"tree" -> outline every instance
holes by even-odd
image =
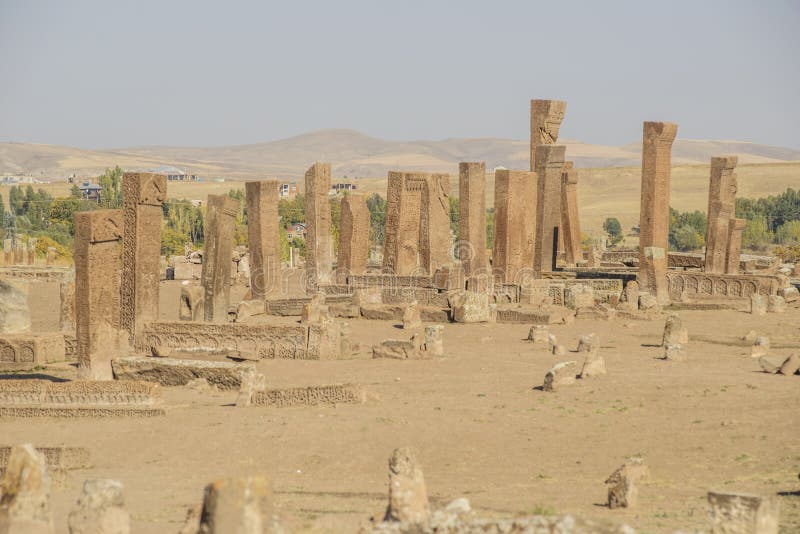
[[[334,256],[338,251],[340,233],[341,211],[341,199],[334,197],[329,199],[330,213],[330,228],[333,244],[333,250]]]
[[[773,236],[769,230],[766,217],[762,216],[758,216],[746,222],[746,226],[743,235],[743,247],[748,249],[759,250],[764,250],[771,241]]]
[[[623,238],[622,228],[620,223],[618,219],[613,217],[609,218],[606,218],[603,224],[603,229],[609,236],[611,240],[612,245],[619,243]]]
[[[114,209],[119,208],[122,204],[122,185],[123,169],[117,165],[114,169],[108,168],[105,170],[104,174],[98,177],[98,183],[101,188],[101,205],[105,208]]]
[[[674,246],[677,251],[688,251],[700,249],[704,243],[704,239],[702,235],[698,233],[692,225],[688,224],[684,224],[675,230],[674,235]]]
[[[374,193],[366,199],[367,206],[370,212],[370,243],[374,246],[382,246],[384,242],[386,217],[386,200],[377,193]]]
[[[448,196],[449,203],[449,207],[450,229],[451,233],[455,236],[457,242],[459,238],[460,209],[459,201],[456,197]]]
[[[787,221],[779,227],[775,233],[775,241],[780,244],[785,245],[796,244],[800,244],[800,220],[795,220],[791,221]]]
[[[690,212],[680,212],[670,207],[669,245],[671,250],[685,251],[699,249],[704,245],[707,222],[707,218],[705,213],[697,210]]]

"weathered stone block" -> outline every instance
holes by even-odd
[[[683,325],[681,318],[676,314],[670,314],[667,318],[664,329],[662,340],[662,346],[673,345],[682,345],[688,343],[689,339],[688,335],[688,331]]]
[[[403,329],[416,329],[422,327],[420,311],[418,303],[415,301],[406,306],[403,315]]]
[[[206,487],[205,492],[199,532],[203,534],[261,534],[270,531],[273,505],[271,483],[263,476],[249,476],[248,477],[217,480]]]
[[[70,534],[128,534],[130,530],[130,515],[125,506],[122,483],[115,480],[86,480],[83,486],[83,494],[79,497],[76,507],[70,512],[68,521]]]
[[[423,473],[413,452],[407,448],[399,448],[394,451],[389,461],[389,502],[385,516],[383,521],[393,521],[413,523],[423,523],[430,517],[430,508]]]
[[[255,373],[255,365],[246,363],[240,364],[235,363],[164,358],[140,357],[127,357],[112,360],[112,366],[116,380],[143,380],[167,386],[184,386],[192,380],[199,378],[205,379],[209,383],[221,389],[239,389],[245,376],[249,374]]]
[[[767,300],[765,296],[757,293],[751,295],[750,299],[751,305],[750,309],[750,313],[754,315],[765,315],[767,312]]]
[[[711,522],[711,533],[716,534],[777,534],[779,525],[779,502],[775,496],[762,497],[757,495],[729,493],[708,492],[709,511]]]
[[[31,325],[30,312],[28,304],[28,288],[27,283],[20,281],[14,281],[7,279],[0,279],[0,333],[19,333],[28,331]]]
[[[28,444],[13,447],[0,487],[0,531],[4,534],[52,534],[54,529],[50,506],[50,495],[51,483],[44,456]]]
[[[577,363],[574,361],[568,361],[555,364],[545,375],[543,387],[543,391],[555,391],[562,387],[576,383],[576,367]]]
[[[0,369],[29,369],[41,365],[65,361],[65,339],[62,333],[44,333],[42,334],[18,334],[0,335]]]
[[[496,317],[496,305],[490,303],[489,295],[487,294],[464,291],[457,298],[453,300],[453,321],[461,323],[495,322]]]

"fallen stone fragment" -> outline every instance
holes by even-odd
[[[639,296],[639,310],[646,311],[659,312],[661,311],[661,307],[656,297],[648,293],[642,292]]]
[[[567,351],[565,346],[560,344],[559,344],[552,346],[552,354],[556,356],[562,356],[566,355]]]
[[[250,373],[255,373],[255,366],[250,363],[236,363],[168,358],[134,357],[112,359],[112,369],[117,380],[144,380],[157,383],[166,386],[184,386],[194,379],[203,378],[216,387],[224,390],[239,389],[244,376]]]
[[[681,318],[676,314],[670,314],[667,318],[664,329],[662,341],[662,346],[675,345],[682,345],[687,344],[689,340],[688,335],[688,330],[683,325]]]
[[[406,306],[403,316],[403,329],[413,329],[420,328],[422,325],[419,306],[416,300]]]
[[[800,354],[796,353],[792,353],[784,362],[780,368],[779,372],[786,376],[790,376],[796,374],[800,369]]]
[[[770,313],[784,313],[787,306],[786,301],[783,297],[776,295],[770,295],[768,298],[768,302],[767,311]]]
[[[777,497],[773,496],[764,497],[750,494],[709,492],[708,499],[712,533],[727,534],[777,534],[779,523],[779,503]]]
[[[69,514],[68,522],[70,534],[130,534],[130,515],[125,506],[122,483],[115,480],[87,480],[84,484],[82,494],[79,498],[76,507]]]
[[[755,341],[751,349],[751,357],[756,358],[766,355],[769,350],[770,346],[770,341],[768,337],[764,336],[758,336]]]
[[[678,343],[673,344],[668,344],[664,346],[664,359],[674,361],[685,361],[687,358],[683,345]]]
[[[235,322],[239,323],[246,322],[249,318],[266,314],[266,305],[265,300],[244,300],[239,303],[236,308]]]
[[[579,342],[578,348],[578,352],[585,354],[584,362],[580,373],[579,378],[583,379],[606,374],[606,368],[604,358],[599,355],[599,339],[594,333],[587,336],[583,336]]]
[[[609,476],[605,483],[608,487],[608,505],[610,509],[621,508],[630,508],[635,507],[638,499],[638,491],[637,484],[649,475],[649,471],[641,458],[631,458]]]
[[[544,345],[548,343],[549,339],[549,328],[545,325],[534,325],[530,327],[527,339],[526,340],[535,344]]]
[[[783,288],[779,291],[780,296],[788,303],[794,302],[800,300],[800,290],[796,287],[791,286]],[[794,269],[797,270],[797,268]]]
[[[274,407],[279,408],[297,406],[309,406],[347,404],[359,404],[367,401],[367,392],[360,386],[356,384],[334,384],[328,385],[266,390],[256,390],[251,393],[249,404],[237,402],[237,406],[247,405],[251,406]]]
[[[260,534],[269,532],[272,519],[272,491],[270,482],[263,476],[250,476],[246,477],[217,480],[206,487],[198,534]]]
[[[444,326],[440,325],[431,325],[425,327],[425,338],[424,351],[432,355],[437,356],[443,355],[443,334]]]
[[[303,305],[301,316],[301,324],[318,323],[327,320],[331,318],[329,307],[325,303],[325,294],[322,292],[318,292],[311,297],[310,301]]]
[[[554,366],[546,373],[543,386],[543,391],[555,391],[561,387],[573,384],[576,382],[575,366],[577,365],[575,361],[568,361],[559,363]]]
[[[45,457],[28,444],[13,447],[0,487],[0,534],[52,534],[54,529],[50,507],[50,496],[51,482],[47,471]]]
[[[193,286],[185,285],[181,287],[179,314],[179,320],[184,321],[202,321],[204,317],[204,290],[202,286]]]
[[[557,337],[553,334],[548,334],[548,341],[547,339],[549,351],[554,354],[555,349],[558,345]]]
[[[759,365],[764,372],[772,374],[778,373],[786,360],[782,357],[778,356],[763,356],[759,358]]]
[[[599,352],[599,338],[595,333],[591,333],[591,334],[580,337],[577,349],[578,352]]]
[[[422,523],[428,520],[430,511],[426,487],[422,471],[413,452],[407,448],[397,448],[393,453],[389,461],[389,503],[385,514],[384,521],[394,521],[414,523]]]
[[[382,341],[380,345],[373,346],[373,359],[381,358],[400,359],[426,359],[431,357],[432,353],[423,350],[422,338],[419,334],[415,334],[410,340],[395,340],[391,339]]]
[[[496,304],[491,304],[488,293],[478,293],[470,291],[464,291],[454,298],[452,307],[453,319],[455,322],[466,323],[495,322],[497,314],[497,308]]]
[[[767,300],[762,294],[755,293],[751,295],[751,302],[750,313],[754,315],[765,315],[767,312]]]

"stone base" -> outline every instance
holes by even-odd
[[[498,306],[497,311],[497,323],[519,323],[539,325],[558,324],[566,324],[574,321],[574,311],[568,309],[563,307],[552,307],[548,308],[517,306]]]
[[[45,333],[41,334],[0,334],[0,370],[15,370],[30,369],[37,366],[51,363],[64,362],[66,351],[64,333]]]
[[[67,406],[5,406],[0,408],[0,419],[7,418],[28,418],[39,417],[74,418],[129,417],[133,418],[162,416],[166,414],[164,408],[134,408],[112,407],[89,407]]]
[[[8,407],[19,406],[60,407],[64,406],[93,407],[140,407],[159,405],[162,400],[160,387],[155,383],[138,381],[125,383],[110,381],[82,381],[53,382],[46,380],[35,380],[22,379],[18,380],[0,380],[0,406]]]
[[[308,406],[361,403],[366,402],[366,394],[361,386],[354,384],[329,385],[268,390],[264,391],[255,391],[251,393],[249,406],[287,407],[294,406]]]
[[[183,386],[195,379],[201,378],[220,389],[229,390],[240,388],[243,380],[247,375],[255,373],[255,366],[249,363],[243,364],[223,362],[178,359],[172,358],[133,357],[112,359],[112,368],[116,379],[121,381],[138,380],[145,380],[165,386]]]

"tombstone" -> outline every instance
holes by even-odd
[[[480,275],[486,272],[488,265],[486,253],[486,204],[485,195],[486,181],[485,162],[460,162],[459,167],[459,233],[458,256],[462,263],[467,278],[476,274]]]
[[[278,183],[275,179],[266,181],[251,181],[245,183],[247,210],[247,220],[250,266],[250,286],[253,300],[259,300],[271,295],[278,293],[280,286],[281,259],[279,218],[278,209]]]
[[[676,314],[670,314],[666,320],[661,345],[664,346],[681,344],[680,345],[688,343],[688,332],[687,328],[683,326],[682,319]]]
[[[130,515],[125,506],[122,483],[117,480],[86,480],[83,485],[83,491],[77,502],[76,507],[69,513],[68,522],[70,534],[128,534],[130,530]]]
[[[532,342],[536,345],[544,345],[548,344],[549,340],[549,328],[545,325],[534,325],[530,327],[527,339],[525,340]]]
[[[20,241],[16,241],[14,251],[14,265],[22,265],[24,261],[26,254],[26,248],[25,244]]]
[[[167,188],[165,175],[146,173],[124,173],[122,183],[122,198],[123,230],[122,245],[121,326],[132,338],[140,331],[143,324],[157,320],[158,316],[160,270],[161,230],[163,207]]]
[[[424,350],[436,356],[440,356],[443,355],[443,334],[444,326],[440,325],[430,325],[425,327],[425,339]]]
[[[662,305],[669,302],[666,279],[666,251],[668,250],[671,148],[677,132],[677,124],[665,122],[645,122],[643,128],[642,169],[640,216],[640,228],[639,283],[642,289],[654,295]],[[664,265],[654,265],[654,262]],[[652,252],[647,254],[648,248]]]
[[[314,292],[321,285],[331,284],[333,244],[331,233],[331,219],[329,197],[329,192],[331,188],[331,171],[329,163],[316,162],[305,172],[305,205],[306,227],[306,284],[308,292]]]
[[[778,295],[769,295],[768,298],[767,311],[770,313],[784,313],[787,307],[786,302],[784,298]]]
[[[557,390],[564,386],[570,385],[576,382],[575,366],[578,364],[574,361],[559,362],[555,365],[546,373],[543,386],[543,391],[547,391],[552,392]]]
[[[535,246],[533,266],[535,273],[551,272],[556,270],[556,264],[559,236],[561,229],[561,211],[562,201],[561,196],[562,172],[564,165],[565,147],[558,145],[539,145],[536,150],[537,199],[536,206]]]
[[[539,145],[552,145],[557,143],[560,127],[563,120],[567,105],[565,101],[551,100],[531,100],[530,113],[530,171],[536,171],[536,150]]]
[[[728,228],[728,233],[725,274],[739,274],[740,270],[740,260],[742,245],[743,233],[746,227],[746,220],[733,218],[730,222]]]
[[[31,326],[30,310],[28,300],[28,281],[8,279],[0,279],[0,333],[5,334],[21,333],[29,331]]]
[[[344,196],[341,202],[341,212],[338,253],[337,258],[337,278],[340,283],[346,283],[347,275],[361,275],[366,273],[369,250],[369,240],[371,220],[371,215],[363,195],[350,193]]]
[[[36,251],[36,247],[37,239],[35,238],[28,238],[27,253],[26,263],[31,266],[35,264]]]
[[[604,359],[599,353],[599,337],[594,333],[581,337],[576,352],[585,354],[584,362],[578,378],[585,379],[594,376],[606,375],[606,369]]]
[[[449,263],[450,234],[449,227],[449,174],[408,173],[391,171],[388,180],[383,266],[385,271],[401,277],[417,272],[419,267],[432,277],[436,269]]]
[[[217,480],[206,487],[205,491],[199,531],[204,534],[225,534],[229,533],[246,534],[260,534],[271,531],[272,513],[272,490],[270,482],[263,476],[248,476],[246,477]]]
[[[413,452],[407,448],[399,448],[394,450],[392,456],[389,460],[389,503],[383,521],[392,521],[408,523],[423,523],[427,521],[430,515],[430,508],[423,473]]]
[[[726,534],[730,533],[743,534],[777,534],[779,530],[779,500],[774,496],[763,497],[749,494],[708,492],[708,500],[712,534]]]
[[[493,270],[497,273],[501,283],[521,285],[524,279],[530,272],[533,261],[535,243],[537,175],[533,172],[498,169],[495,172],[495,195],[494,202],[495,212],[492,263]]]
[[[56,248],[51,246],[47,247],[46,258],[46,266],[51,266],[54,264],[56,256]]]
[[[205,252],[203,258],[201,281],[204,291],[204,320],[210,322],[227,322],[230,302],[231,270],[235,220],[238,208],[238,202],[227,195],[208,195],[206,216],[205,235]]]
[[[422,325],[419,306],[416,300],[408,304],[405,308],[403,314],[403,319],[402,323],[403,329],[413,329],[420,328]]]
[[[13,446],[0,485],[0,532],[10,534],[52,534],[54,529],[50,505],[51,480],[47,471],[45,456],[29,444]]]
[[[637,483],[647,477],[648,471],[641,458],[635,458],[630,459],[624,464],[612,473],[605,482],[608,487],[608,498],[607,502],[610,509],[635,507],[638,500],[638,490]]]
[[[203,321],[204,317],[204,289],[200,286],[182,286],[181,289],[179,311],[179,320],[184,321]]]
[[[737,178],[734,170],[738,159],[735,155],[725,157],[712,157],[708,201],[705,262],[705,271],[709,273],[721,274],[726,272],[727,262],[729,227],[735,215],[735,200],[737,188]]]
[[[750,313],[753,315],[766,315],[768,306],[768,302],[766,297],[758,293],[755,293],[750,296]]]
[[[4,265],[12,265],[14,261],[14,252],[13,243],[12,239],[4,239]]]
[[[562,202],[561,206],[562,220],[560,237],[563,241],[565,256],[565,260],[568,265],[574,265],[582,259],[582,245],[577,196],[578,173],[574,166],[573,162],[569,161],[564,164],[562,172]]]
[[[80,377],[98,380],[112,380],[113,376],[110,362],[120,348],[120,280],[119,267],[120,261],[119,242],[122,238],[122,210],[97,210],[75,213],[75,276],[76,334],[78,369]]]

